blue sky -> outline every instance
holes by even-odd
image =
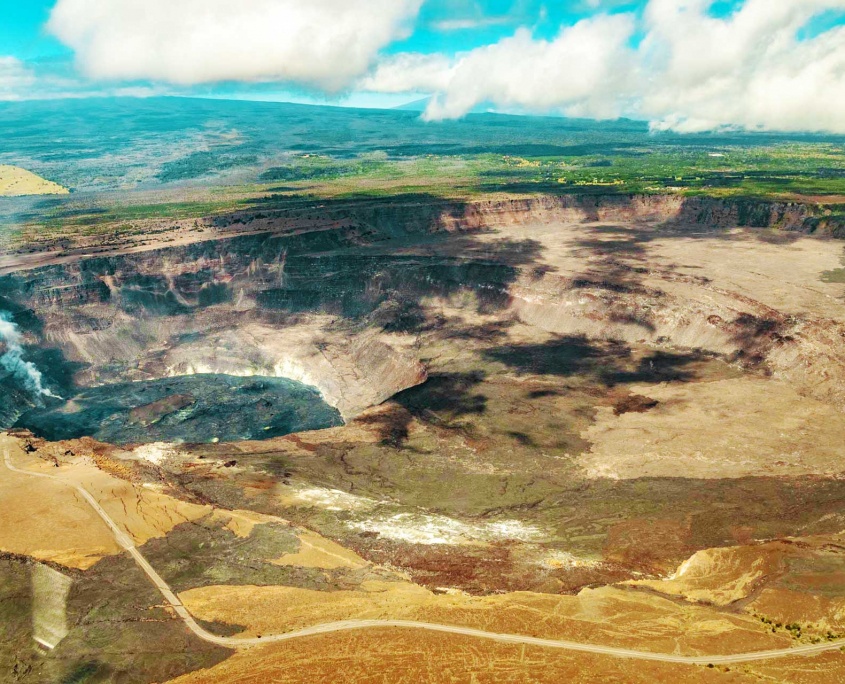
[[[694,131],[724,127],[845,131],[845,0],[336,0],[0,0],[0,99],[119,94],[165,94],[322,102],[358,106],[387,106],[431,96],[428,119],[456,117],[479,108],[602,118],[625,116],[648,119],[657,127]],[[785,90],[800,93],[802,105],[790,107],[781,102]]]
[[[23,60],[37,59],[60,54],[71,56],[70,51],[53,38],[45,34],[43,29],[55,0],[0,0],[0,50],[4,54],[17,57]]]
[[[579,0],[559,2],[544,2],[540,0],[431,0],[422,6],[412,35],[406,39],[396,41],[387,47],[386,52],[412,51],[453,53],[493,43],[521,26],[535,26],[540,34],[553,35],[561,25],[573,23],[596,12],[589,2]],[[43,30],[56,0],[0,0],[0,49],[3,53],[26,60],[60,56],[71,57],[73,52]],[[642,8],[644,2],[603,3],[614,11]]]
[[[612,12],[643,11],[645,0],[622,0],[591,3],[587,0],[566,0],[558,2],[547,2],[543,0],[430,0],[421,7],[412,35],[387,46],[384,52],[393,53],[404,51],[456,53],[494,43],[522,26],[531,26],[537,36],[551,38],[564,26],[573,24],[602,10]],[[5,54],[28,60],[59,57],[72,58],[72,51],[46,32],[44,27],[56,0],[0,0],[0,49]],[[742,4],[742,0],[716,0],[709,12],[715,16],[727,16]],[[845,21],[842,12],[826,12],[815,28],[826,27]]]
[[[537,37],[552,37],[564,26],[573,24],[596,13],[595,3],[584,0],[545,2],[541,0],[428,0],[421,7],[409,36],[400,38],[384,46],[380,53],[389,55],[412,52],[454,55],[497,42],[522,27],[530,27]],[[45,25],[57,0],[0,0],[0,54],[17,58],[38,72],[54,71],[65,76],[73,71],[74,51],[51,34]],[[345,91],[341,94],[326,94],[305,84],[225,82],[199,85],[181,91],[188,95],[230,97],[263,100],[287,100],[370,107],[392,106],[428,94],[423,92],[411,92],[404,94]],[[630,10],[640,11],[646,3],[641,1],[610,0],[601,4],[611,12]],[[132,86],[138,84],[138,79],[131,79]],[[96,93],[96,83],[91,90]]]

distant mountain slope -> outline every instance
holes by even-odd
[[[47,180],[20,167],[8,165],[0,165],[0,195],[5,197],[35,195],[49,195],[68,194],[69,190],[58,184]]]
[[[431,100],[431,97],[427,97],[413,101],[397,106],[392,109],[395,111],[404,111],[423,112],[428,106]]]
[[[135,188],[157,188],[164,184],[219,181],[235,184],[256,182],[266,170],[291,164],[305,153],[339,162],[372,155],[393,160],[432,156],[476,157],[482,155],[578,159],[598,155],[628,157],[681,147],[689,150],[773,145],[784,142],[805,141],[843,144],[844,136],[813,136],[727,132],[683,136],[670,133],[651,134],[646,122],[626,120],[598,122],[593,120],[475,113],[456,121],[424,122],[419,115],[423,100],[392,110],[356,109],[283,103],[180,98],[100,98],[92,99],[0,103],[0,164],[19,165],[75,191],[128,190]]]
[[[647,125],[641,122],[603,123],[571,119],[472,114],[459,121],[427,123],[414,111],[358,109],[279,103],[180,98],[98,98],[89,100],[12,102],[0,103],[0,164],[19,164],[77,191],[124,189],[183,181],[214,175],[253,174],[246,180],[254,181],[262,170],[285,162],[285,155],[306,153],[344,160],[372,153],[385,153],[392,158],[438,155],[565,153],[571,145],[598,144],[606,148],[618,143],[641,144],[649,137]]]
[[[432,100],[431,96],[409,102],[392,108],[392,111],[401,111],[422,113],[427,109]],[[471,109],[469,114],[487,114],[492,113],[491,107],[487,104],[482,103]]]

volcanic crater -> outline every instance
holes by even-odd
[[[400,569],[423,586],[483,595],[509,589],[563,594],[598,584],[666,575],[699,550],[778,536],[837,531],[845,493],[837,450],[845,434],[844,286],[827,275],[841,266],[839,227],[822,225],[802,204],[634,196],[507,199],[459,203],[420,196],[342,200],[149,226],[96,249],[85,236],[5,255],[0,262],[0,306],[21,333],[23,357],[41,372],[47,397],[24,392],[12,372],[1,377],[0,417],[35,449],[61,460],[86,454],[122,476],[162,486],[184,501],[281,517],[316,531],[372,563]]]

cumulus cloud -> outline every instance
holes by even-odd
[[[845,10],[845,0],[743,0],[730,15],[718,17],[711,11],[716,0],[648,0],[642,12],[619,12],[630,0],[579,0],[579,7],[597,13],[545,40],[526,27],[493,44],[454,55],[407,53],[379,57],[382,49],[406,35],[424,0],[84,0],[57,0],[47,28],[73,50],[84,77],[114,81],[113,88],[128,82],[153,82],[155,89],[226,81],[299,83],[333,93],[350,88],[372,93],[429,93],[433,96],[424,116],[430,120],[460,117],[482,104],[513,111],[567,114],[601,119],[622,116],[648,119],[656,130],[699,131],[731,126],[753,129],[845,132],[845,27],[834,28],[817,35],[802,36],[807,23],[825,11]],[[0,57],[0,99],[19,97],[31,87],[32,74],[19,61]],[[500,17],[485,16],[477,2],[449,0],[452,19],[440,19],[440,31],[466,29],[480,22],[498,22]]]
[[[725,19],[716,19],[706,14],[711,2],[704,0],[651,0],[646,13],[647,35],[641,47],[641,60],[655,77],[642,94],[641,113],[652,119],[656,128],[697,131],[732,125],[744,127],[786,130],[825,130],[845,132],[845,27],[836,28],[810,39],[799,40],[799,31],[819,12],[830,9],[845,9],[845,0],[747,0],[739,11]]]
[[[528,29],[520,29],[512,36],[493,45],[480,48],[462,56],[450,71],[446,88],[436,95],[425,114],[429,120],[462,116],[481,102],[491,102],[501,106],[546,109],[554,107],[576,108],[581,114],[604,118],[619,116],[619,110],[615,95],[625,90],[625,83],[619,76],[628,57],[627,43],[636,28],[632,15],[615,15],[585,20],[565,29],[552,41],[535,40]]]
[[[58,0],[49,19],[48,30],[75,51],[78,64],[86,75],[97,79],[150,80],[186,85],[223,81],[282,81],[303,83],[334,91],[344,88],[368,70],[379,50],[407,32],[408,22],[415,17],[423,0],[226,0]]]
[[[642,17],[632,14],[600,15],[565,29],[553,40],[537,39],[525,28],[495,44],[460,54],[452,59],[399,55],[377,68],[369,84],[389,86],[391,91],[423,91],[435,93],[425,115],[426,119],[458,118],[483,102],[504,108],[602,118],[623,115],[650,119],[654,128],[692,132],[730,126],[752,129],[830,131],[845,133],[845,26],[803,39],[799,33],[813,17],[826,10],[845,9],[845,0],[746,0],[732,15],[720,19],[710,15],[713,0],[650,0]]]

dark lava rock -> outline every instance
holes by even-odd
[[[204,443],[214,441],[261,440],[293,433],[342,425],[342,418],[336,409],[326,404],[316,389],[285,378],[246,378],[223,375],[200,374],[161,380],[106,385],[83,390],[68,401],[52,401],[48,407],[31,409],[22,415],[17,424],[48,440],[55,441],[91,436],[101,441],[117,444],[157,442]]]
[[[636,413],[644,413],[658,406],[659,401],[640,395],[633,394],[629,396],[621,399],[614,404],[614,414],[617,416],[627,413],[635,412]]]

